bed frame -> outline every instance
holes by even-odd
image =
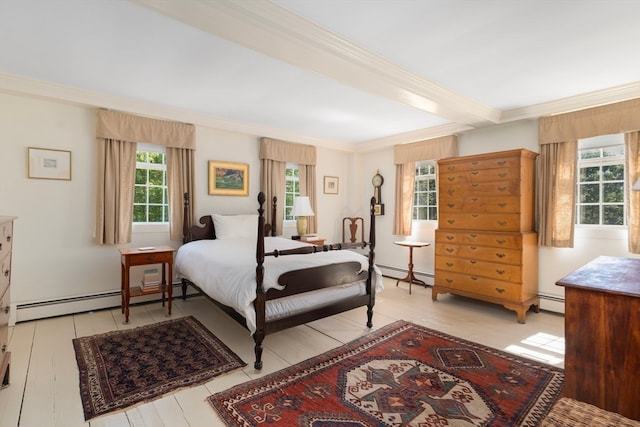
[[[262,369],[262,344],[266,335],[288,328],[306,323],[363,306],[367,306],[367,327],[372,328],[373,307],[375,303],[375,290],[372,284],[375,254],[375,216],[374,212],[375,198],[371,198],[369,242],[347,242],[318,246],[311,246],[287,250],[265,252],[264,239],[266,233],[276,237],[276,227],[267,225],[264,216],[265,195],[261,191],[258,196],[258,236],[256,246],[256,269],[257,297],[254,301],[256,316],[256,330],[253,336],[255,344],[255,359],[254,368],[258,370]],[[350,262],[292,271],[279,276],[278,283],[285,286],[283,290],[271,289],[264,291],[263,286],[265,256],[276,257],[297,254],[310,254],[325,251],[349,249],[368,249],[368,269],[359,273],[360,263]],[[332,305],[271,321],[265,320],[265,305],[267,301],[309,291],[341,285],[366,279],[366,294],[347,298]],[[184,193],[184,206],[183,243],[204,239],[216,239],[212,215],[201,216],[198,226],[189,224],[189,195]],[[212,301],[243,326],[247,327],[244,317],[232,308],[224,305],[207,296]],[[189,284],[205,296],[197,284],[182,278],[182,297],[186,300],[186,292]],[[274,196],[272,207],[272,218],[275,218],[276,204],[277,200]]]

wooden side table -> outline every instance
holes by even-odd
[[[400,281],[409,282],[409,294],[411,294],[411,284],[414,283],[424,285],[422,286],[427,287],[427,285],[425,282],[418,279],[414,276],[413,269],[413,249],[416,248],[425,247],[430,245],[430,243],[421,242],[413,241],[397,241],[393,244],[409,248],[409,258],[408,271],[407,275],[403,278],[397,280],[396,285],[397,287]]]
[[[162,304],[165,305],[165,292],[167,293],[168,303],[168,315],[171,315],[172,301],[172,282],[173,272],[172,272],[174,248],[167,246],[157,246],[159,247],[139,248],[126,248],[120,249],[121,257],[121,307],[122,311],[125,315],[125,323],[129,322],[129,310],[130,298],[136,296],[162,293]],[[153,264],[162,264],[162,278],[160,286],[154,289],[144,290],[137,286],[130,287],[130,267],[134,266],[151,265]],[[168,275],[166,274],[168,266]]]

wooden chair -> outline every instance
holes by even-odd
[[[349,235],[349,242],[353,243],[357,242],[356,237],[358,230],[358,223],[360,226],[361,237],[360,241],[364,241],[365,232],[364,231],[364,221],[362,217],[343,217],[342,242],[348,242],[345,238],[347,233],[346,232],[348,225]]]

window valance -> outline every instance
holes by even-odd
[[[640,98],[627,101],[546,117],[539,118],[539,145],[580,139],[604,135],[625,133],[640,130]]]
[[[267,159],[283,162],[288,162],[306,165],[316,165],[316,147],[284,141],[267,138],[261,138],[260,143],[260,150],[259,155],[261,160]]]
[[[97,114],[97,138],[112,139],[133,142],[141,142],[177,148],[181,148],[195,150],[195,126],[190,124],[147,118],[114,111],[100,109]]]
[[[432,160],[450,157],[454,157],[458,155],[457,135],[450,135],[448,136],[435,138],[407,144],[394,145],[394,164],[402,164],[424,160]]]

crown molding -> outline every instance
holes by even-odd
[[[449,123],[442,125],[418,130],[394,135],[358,143],[357,144],[357,152],[360,153],[374,151],[386,148],[390,146],[415,142],[456,134],[476,128],[468,125],[455,123]]]
[[[529,119],[558,114],[624,101],[631,99],[640,98],[640,81],[637,82],[618,86],[575,96],[552,101],[504,111],[502,114],[501,123],[506,123],[521,120]]]
[[[406,70],[360,47],[349,42],[311,22],[292,13],[267,0],[240,1],[234,0],[218,0],[214,2],[199,0],[129,0],[140,5],[204,31],[304,69],[313,71],[354,88],[368,92],[450,120],[454,122],[467,124],[498,123],[500,119],[500,111],[440,86]]]

